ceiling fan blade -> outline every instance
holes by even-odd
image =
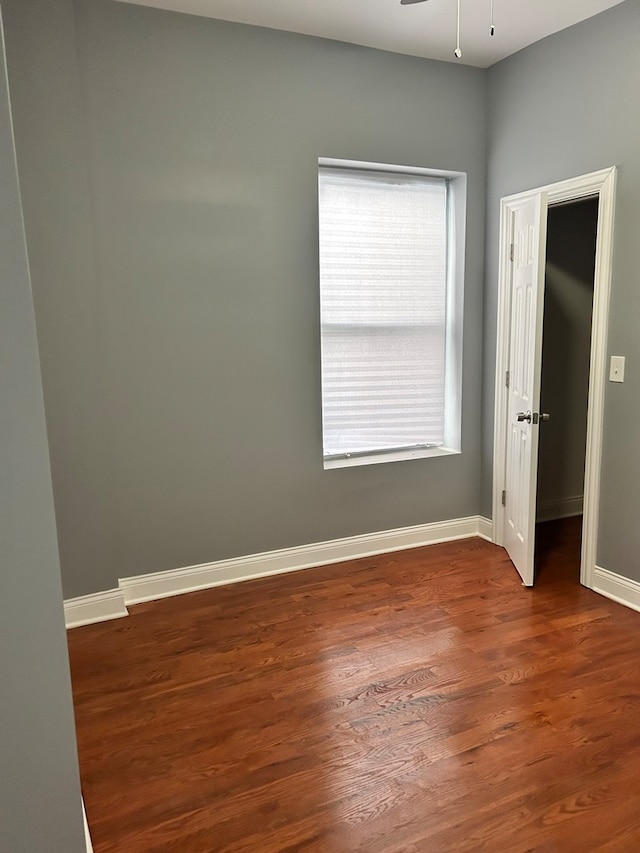
[[[408,5],[422,2],[426,2],[426,0],[400,0],[400,4],[403,5]]]

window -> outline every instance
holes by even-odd
[[[325,467],[364,464],[456,452],[460,449],[460,385],[461,259],[460,240],[464,218],[455,209],[464,210],[464,175],[449,174],[322,160],[319,169],[319,211],[321,314],[323,439]]]

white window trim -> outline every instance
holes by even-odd
[[[463,308],[464,304],[466,211],[467,175],[462,172],[321,157],[318,161],[318,167],[341,168],[357,171],[385,172],[443,178],[449,181],[448,222],[448,259],[447,304],[445,334],[446,371],[445,376],[445,439],[443,447],[410,448],[335,458],[323,458],[324,470],[427,458],[457,455],[462,452],[462,369],[463,347]]]
[[[461,451],[442,446],[429,448],[419,448],[381,452],[374,454],[364,454],[352,457],[324,458],[324,470],[337,468],[354,467],[362,465],[368,465],[435,457],[457,455]]]

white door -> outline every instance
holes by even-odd
[[[508,360],[509,380],[507,408],[507,437],[505,483],[505,525],[504,546],[526,586],[534,584],[534,563],[539,415],[546,236],[547,200],[545,193],[538,193],[521,201],[512,208],[512,245],[509,356]]]

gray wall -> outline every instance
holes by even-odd
[[[540,428],[538,470],[538,507],[543,510],[549,502],[558,503],[583,496],[590,358],[591,331],[598,199],[589,199],[579,202],[550,208],[548,213],[541,390],[541,411],[551,414],[551,420]]]
[[[0,706],[0,849],[5,853],[78,853],[85,849],[61,589],[52,494],[36,336],[13,147],[0,26],[0,257],[3,263],[0,290],[0,466],[0,537],[2,561],[2,593],[0,597],[0,636],[2,687]]]
[[[609,11],[551,37],[498,64],[490,70],[487,249],[487,273],[485,289],[483,511],[490,514],[491,489],[492,419],[494,383],[499,199],[506,195],[613,165],[619,166],[609,344],[609,353],[627,356],[626,383],[607,386],[599,535],[598,564],[608,570],[640,580],[640,526],[637,521],[640,510],[640,454],[637,440],[640,411],[640,339],[637,328],[640,305],[637,271],[640,267],[640,242],[637,237],[640,206],[640,111],[636,108],[640,86],[640,52],[637,47],[640,30],[640,0],[628,0]]]
[[[337,43],[99,0],[76,0],[75,34],[70,3],[10,2],[9,59],[15,94],[16,129],[40,340],[66,596],[114,587],[118,577],[477,513],[480,484],[480,375],[485,184],[485,72]],[[327,471],[322,468],[317,249],[316,170],[319,155],[466,171],[469,175],[466,267],[463,452],[460,456]]]
[[[634,223],[640,203],[640,114],[635,109],[640,74],[637,40],[640,0],[632,0],[531,47],[487,72],[331,42],[100,0],[5,0],[9,65],[49,430],[65,596],[115,587],[117,577],[396,527],[490,511],[498,203],[504,195],[613,164],[620,166],[610,341],[610,351],[627,355],[627,383],[608,387],[601,513],[600,565],[639,578],[633,561],[640,541],[634,483],[640,481],[634,429],[640,377],[634,370],[638,346],[634,325],[640,293],[633,279],[640,250]],[[319,155],[463,170],[469,173],[464,346],[463,455],[324,472],[321,460],[317,271],[316,162]],[[482,340],[484,238],[489,246]]]
[[[113,587],[113,576],[118,562],[113,542],[115,512],[106,402],[105,348],[103,338],[102,297],[94,247],[94,230],[81,78],[78,71],[73,0],[2,0],[20,179],[31,268],[48,427],[64,591],[66,596]],[[104,568],[111,565],[111,576]]]

